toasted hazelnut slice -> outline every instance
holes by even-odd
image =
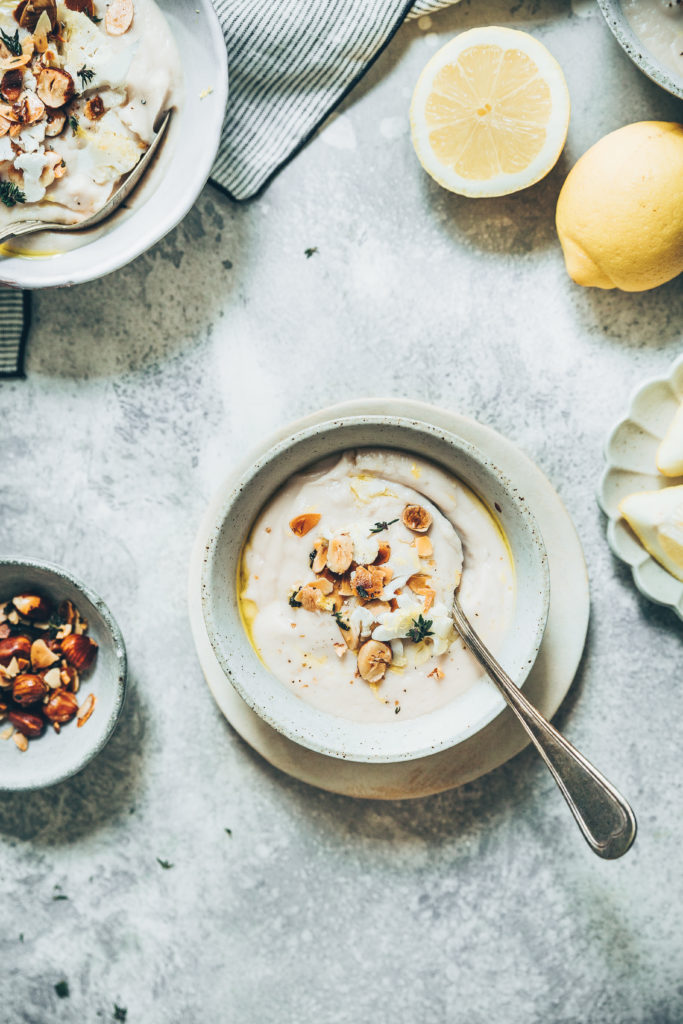
[[[14,123],[9,130],[9,134],[11,138],[16,138],[22,132],[24,125],[20,123]],[[16,184],[23,185],[23,178],[18,173],[16,177],[12,174],[12,169],[9,170],[8,175]]]
[[[48,50],[49,42],[49,35],[52,30],[50,19],[46,11],[42,11],[33,34],[33,39],[36,51],[40,54],[44,54]]]
[[[424,600],[424,613],[428,612],[434,603],[436,595],[436,593],[432,588],[428,588],[419,596],[423,596]]]
[[[11,122],[4,117],[0,116],[0,137],[1,137],[7,134],[11,127]]]
[[[427,536],[419,535],[415,539],[415,547],[419,558],[428,558],[432,556],[433,552],[433,548],[431,540]]]
[[[59,667],[55,666],[44,672],[42,677],[46,685],[52,690],[59,688],[62,684],[62,676]]]
[[[18,749],[22,752],[26,752],[28,748],[28,739],[23,733],[19,732],[15,732],[12,737],[14,742]]]
[[[105,16],[105,27],[108,34],[116,36],[124,34],[130,27],[133,21],[134,11],[133,0],[114,0],[107,9]]]
[[[389,543],[385,542],[379,542],[379,547],[378,554],[373,563],[376,566],[380,566],[387,562],[391,554],[391,547]]]
[[[330,540],[327,553],[327,567],[334,573],[338,575],[342,574],[350,568],[353,557],[353,542],[348,534],[341,533],[336,535]]]
[[[18,100],[23,88],[23,73],[22,69],[18,68],[5,72],[0,83],[0,93],[5,100],[10,104],[14,103]]]
[[[60,156],[59,161],[54,165],[53,170],[54,178],[57,180],[61,179],[65,174],[67,169],[66,164]],[[66,626],[64,635],[69,635],[68,631],[72,630],[70,626]]]
[[[390,566],[385,564],[385,565],[378,566],[376,567],[378,571],[381,575],[385,585],[390,582],[394,575],[393,570]]]
[[[370,600],[381,597],[384,584],[384,576],[383,567],[366,566],[358,566],[351,576],[351,581],[355,594],[362,600]]]
[[[339,582],[339,594],[343,597],[349,597],[354,595],[354,591],[352,583],[351,584],[350,574],[347,573],[342,576]]]
[[[326,596],[332,594],[334,588],[332,583],[326,577],[321,577],[306,585],[312,587],[319,589],[322,594]]]
[[[348,629],[343,629],[340,627],[343,639],[348,649],[353,650],[358,650],[360,639],[360,635],[358,627],[350,622],[346,622]]]
[[[46,107],[59,108],[65,105],[75,95],[75,87],[73,79],[69,73],[61,69],[49,67],[42,69],[37,78],[37,95]]]
[[[326,566],[328,542],[325,538],[318,538],[311,553],[311,567],[314,573],[318,574],[323,572]]]
[[[432,517],[428,510],[421,505],[411,504],[405,507],[401,517],[404,525],[413,532],[420,533],[426,533],[429,529],[432,523]]]
[[[289,523],[290,528],[295,535],[301,537],[305,536],[313,527],[317,525],[321,518],[321,515],[316,513],[306,513],[295,517]]]
[[[46,137],[54,137],[60,134],[66,123],[66,113],[62,110],[53,110],[46,107]]]
[[[302,606],[307,611],[313,612],[319,610],[323,601],[323,595],[319,588],[307,585],[299,590],[295,598]]]
[[[81,707],[78,713],[77,724],[78,728],[82,727],[87,721],[92,714],[94,710],[96,699],[94,694],[90,693]]]
[[[371,613],[374,616],[375,622],[379,622],[380,616],[390,612],[391,608],[389,603],[385,601],[375,600],[369,602],[365,605],[365,609]]]
[[[349,648],[345,644],[340,642],[333,643],[333,645],[335,652],[340,659],[346,654]]]
[[[392,662],[392,651],[390,645],[374,640],[369,640],[360,647],[358,655],[358,669],[361,676],[366,682],[373,684],[380,682],[384,677],[387,667]]]
[[[430,575],[423,573],[415,573],[408,579],[407,584],[410,590],[418,595],[425,590],[424,589],[428,587],[431,579]]]
[[[37,639],[32,643],[30,651],[30,657],[31,663],[34,669],[48,668],[59,660],[59,654],[51,650],[43,639]]]
[[[15,104],[10,105],[4,103],[0,103],[0,116],[13,124],[19,123],[19,116],[15,108]]]
[[[92,121],[97,121],[104,115],[105,111],[104,103],[99,95],[96,95],[88,100],[85,105],[85,114],[86,118]]]
[[[428,678],[434,678],[440,680],[445,678],[445,674],[441,668],[437,666],[428,674]]]
[[[45,113],[45,105],[35,93],[31,92],[26,92],[23,96],[14,106],[18,121],[23,125],[32,124],[42,119]]]

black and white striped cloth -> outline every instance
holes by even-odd
[[[4,287],[0,287],[0,378],[24,377],[23,366],[23,359],[26,340],[30,324],[30,293]]]
[[[253,198],[302,147],[379,56],[406,17],[422,17],[451,4],[456,0],[214,0],[229,51],[230,101],[219,152],[212,174],[212,181],[237,201]]]
[[[218,156],[212,172],[212,182],[238,201],[255,197],[312,136],[383,51],[404,20],[427,15],[457,0],[213,0],[225,35],[230,71],[230,95],[227,117]],[[0,378],[22,377],[25,342],[30,320],[30,295],[0,287]]]

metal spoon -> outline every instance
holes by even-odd
[[[456,592],[454,596],[453,615],[455,624],[463,640],[495,683],[550,770],[589,845],[598,856],[607,859],[615,859],[626,853],[635,839],[637,827],[635,816],[629,804],[618,792],[537,710],[514,683],[496,660],[473,628],[463,611]]]
[[[154,138],[139,162],[102,208],[91,216],[76,223],[68,224],[30,219],[15,222],[0,232],[0,244],[12,238],[40,231],[69,231],[84,230],[97,224],[112,214],[125,200],[133,190],[149,165],[165,133],[173,112],[170,110],[165,113]]]

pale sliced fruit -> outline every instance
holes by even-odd
[[[422,72],[413,95],[410,112],[412,140],[421,165],[442,187],[471,198],[504,195],[526,188],[543,178],[555,165],[566,140],[571,104],[562,69],[544,45],[527,33],[500,27],[482,27],[463,32],[437,51]]]
[[[657,466],[661,473],[667,476],[672,477],[683,475],[683,403],[678,409],[657,452]]]
[[[649,554],[677,579],[683,580],[683,484],[655,491],[635,493],[622,500],[619,506],[619,510]]]

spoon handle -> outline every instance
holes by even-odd
[[[637,826],[635,816],[629,804],[589,761],[542,716],[513,682],[482,641],[465,615],[456,596],[454,602],[454,622],[464,641],[496,684],[553,775],[588,844],[598,856],[607,859],[615,859],[626,853],[635,839]]]

